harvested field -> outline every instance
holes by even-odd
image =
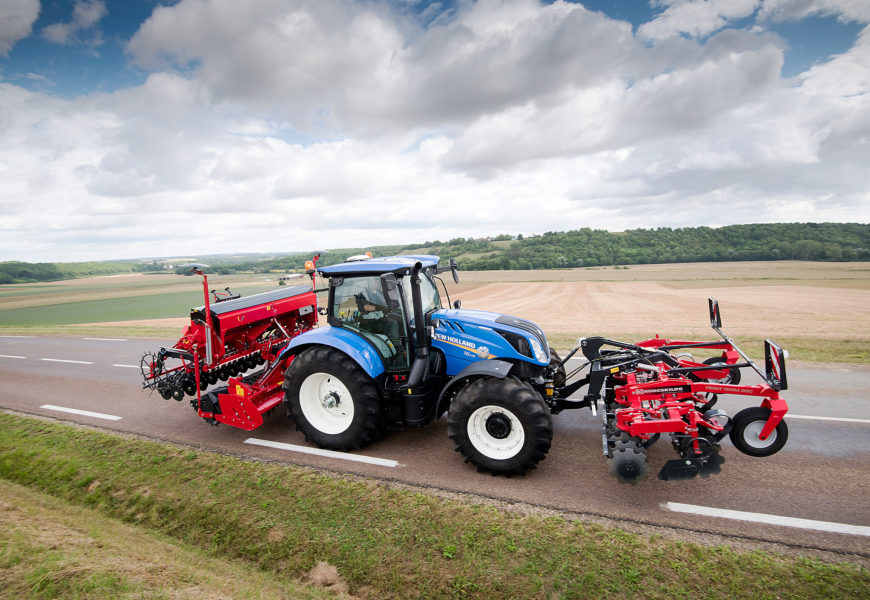
[[[543,327],[556,348],[566,348],[579,336],[602,335],[630,340],[653,336],[711,338],[706,299],[711,296],[720,300],[726,333],[740,340],[748,340],[758,348],[762,339],[769,337],[793,347],[825,346],[826,358],[804,353],[804,360],[846,360],[860,363],[870,361],[870,263],[830,263],[781,261],[775,262],[695,263],[553,270],[461,272],[459,285],[445,278],[451,299],[461,298],[463,308],[497,311],[529,319]],[[94,327],[128,328],[132,336],[161,329],[161,334],[176,335],[187,324],[186,309],[201,303],[199,280],[171,275],[144,276],[134,275],[120,278],[97,278],[30,286],[0,286],[0,325],[31,326],[37,307],[52,311],[51,325],[69,328],[70,333]],[[249,276],[215,277],[212,288],[221,289],[228,284],[246,295],[264,290],[268,282]],[[75,319],[85,301],[113,301],[97,318]],[[179,297],[177,303],[158,306],[170,295]]]

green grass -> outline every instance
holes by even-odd
[[[617,529],[554,517],[523,516],[480,505],[467,505],[415,492],[393,489],[373,481],[330,476],[286,465],[249,462],[240,459],[136,440],[0,413],[0,477],[157,534],[164,535],[215,558],[243,563],[280,580],[302,578],[318,561],[333,564],[358,598],[600,598],[604,597],[685,598],[863,598],[870,587],[870,572],[854,564],[829,564],[806,558],[792,558],[634,535]],[[128,585],[121,579],[111,585]]]
[[[202,552],[158,535],[104,516],[100,513],[0,479],[0,599],[31,600],[62,598],[66,600],[86,599],[93,600],[189,598],[195,600],[226,598],[258,600],[289,598],[323,599],[336,597],[327,591],[279,580],[250,565],[208,557]]]
[[[48,326],[178,317],[188,315],[191,308],[203,305],[202,294],[187,292],[170,293],[109,299],[100,299],[0,310],[0,327]],[[245,289],[245,296],[275,289],[275,286],[263,286],[259,288]]]

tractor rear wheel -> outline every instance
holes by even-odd
[[[449,407],[448,418],[448,435],[453,442],[454,450],[459,452],[481,472],[490,472],[494,475],[521,475],[545,458],[551,444],[553,431],[551,415],[541,396],[527,384],[511,377],[501,378],[484,377],[466,385],[457,395]]]
[[[370,443],[381,433],[383,426],[380,395],[374,383],[356,362],[338,350],[321,346],[307,350],[293,360],[286,372],[283,387],[285,394],[284,402],[298,430],[302,431],[307,441],[312,442],[322,448],[345,451],[358,449]]]

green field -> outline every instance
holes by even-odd
[[[201,293],[178,292],[113,299],[100,299],[0,310],[0,327],[8,326],[27,327],[80,324],[180,317],[188,315],[191,308],[204,305]],[[263,286],[245,289],[246,295],[267,291],[275,288]]]
[[[28,489],[1,487],[0,515],[39,514],[39,507],[54,507],[56,517],[39,522],[38,531],[17,519],[0,534],[0,598],[210,598],[247,597],[211,589],[222,576],[235,575],[237,585],[263,584],[263,598],[277,597],[268,592],[305,579],[318,563],[332,565],[355,598],[542,598],[753,599],[862,598],[870,587],[870,573],[862,566],[702,545],[658,536],[637,535],[589,522],[558,517],[528,516],[481,504],[469,504],[390,487],[376,481],[345,478],[287,465],[250,462],[207,452],[147,442],[0,413],[0,479]],[[185,549],[186,554],[151,554],[156,540]],[[111,519],[119,533],[112,537],[104,534],[99,519]],[[136,563],[151,562],[150,577],[137,576]],[[211,579],[196,571],[198,566],[217,568]],[[198,583],[200,596],[179,593]],[[97,558],[80,556],[89,542]],[[115,594],[90,593],[102,584]],[[69,539],[84,539],[76,551]],[[284,597],[300,597],[287,589]],[[99,544],[106,550],[100,563]]]

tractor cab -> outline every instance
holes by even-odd
[[[422,318],[441,308],[441,300],[433,279],[437,269],[437,257],[427,256],[406,257],[402,256],[354,261],[319,269],[322,276],[329,278],[329,295],[327,307],[327,321],[330,326],[344,329],[359,336],[375,349],[387,373],[407,373],[412,365],[412,358],[415,354],[415,339],[416,323],[411,278],[415,276],[420,294],[421,314]]]

